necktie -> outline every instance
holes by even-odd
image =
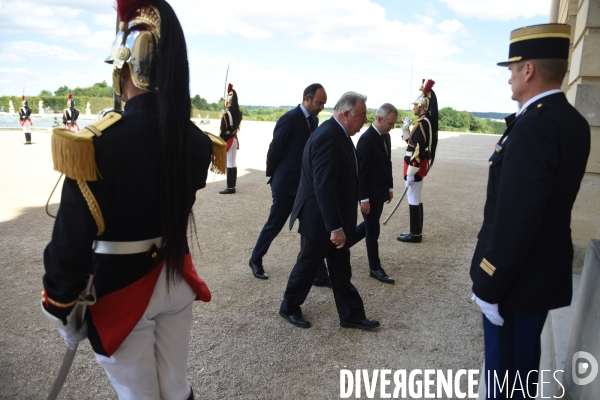
[[[386,152],[386,156],[387,155],[389,154],[388,149],[388,147],[386,143],[386,139],[382,134],[381,136],[383,143],[384,148]]]
[[[311,134],[316,128],[316,124],[313,117],[314,116],[310,116],[306,119],[308,119],[308,123]]]

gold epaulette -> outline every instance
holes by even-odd
[[[102,131],[106,129],[121,119],[121,114],[114,112],[107,114],[101,119],[79,131],[75,132],[62,128],[54,128],[51,143],[53,161],[55,170],[60,172],[72,179],[77,180],[78,185],[84,197],[97,226],[97,236],[101,235],[105,229],[104,219],[98,203],[88,185],[86,181],[96,181],[99,174],[97,168],[93,138],[102,136]]]
[[[205,131],[202,132],[211,140],[212,151],[211,158],[211,163],[210,170],[219,174],[226,174],[226,142],[220,137]]]
[[[52,154],[54,169],[64,174],[71,179],[90,181],[97,181],[97,169],[93,141],[94,136],[101,136],[103,131],[121,119],[121,114],[112,112],[101,119],[77,132],[62,128],[54,128],[51,143]]]

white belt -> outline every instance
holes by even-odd
[[[104,241],[94,241],[93,246],[93,251],[98,254],[131,254],[144,253],[150,250],[153,245],[160,248],[161,246],[161,236],[156,238],[139,241],[122,242]]]

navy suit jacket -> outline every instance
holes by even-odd
[[[382,203],[388,201],[389,195],[389,189],[393,187],[391,155],[391,143],[389,134],[380,135],[372,124],[361,136],[357,145],[357,154],[359,165],[359,176],[358,199],[361,200],[368,198],[370,202],[375,202]],[[384,141],[386,142],[387,150],[384,146]]]
[[[304,148],[311,134],[307,119],[304,114],[299,104],[297,107],[289,111],[278,120],[273,133],[273,139],[269,147],[266,164],[266,175],[272,178],[267,182],[271,184],[272,191],[284,194],[296,195],[300,179],[302,158]],[[316,126],[319,123],[317,117],[311,116]]]
[[[483,225],[478,235],[478,242],[472,261],[470,273],[473,283],[473,292],[484,301],[499,304],[501,310],[512,312],[540,312],[570,305],[572,296],[572,273],[573,247],[571,235],[571,212],[584,175],[590,148],[590,128],[586,120],[567,100],[563,93],[556,93],[539,99],[527,107],[520,116],[507,118],[508,127],[499,144],[489,160],[489,175]]]
[[[316,129],[307,142],[303,154],[300,184],[290,219],[290,230],[298,217],[300,221],[299,232],[313,240],[329,240],[330,232],[341,227],[347,237],[352,237],[356,229],[358,197],[357,161],[353,143],[336,120],[332,117]]]

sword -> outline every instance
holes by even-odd
[[[386,225],[388,221],[392,216],[395,212],[404,198],[407,192],[408,187],[407,185],[403,193],[391,212],[390,213],[383,223],[383,225]]]
[[[46,400],[56,400],[65,382],[74,359],[77,349],[77,344],[73,350],[67,348],[60,368],[50,392]],[[75,315],[77,328],[80,328],[84,322],[84,318],[87,306],[95,303],[95,297],[92,293],[92,287],[94,275],[90,275],[85,292],[81,294],[80,301],[76,305]]]

